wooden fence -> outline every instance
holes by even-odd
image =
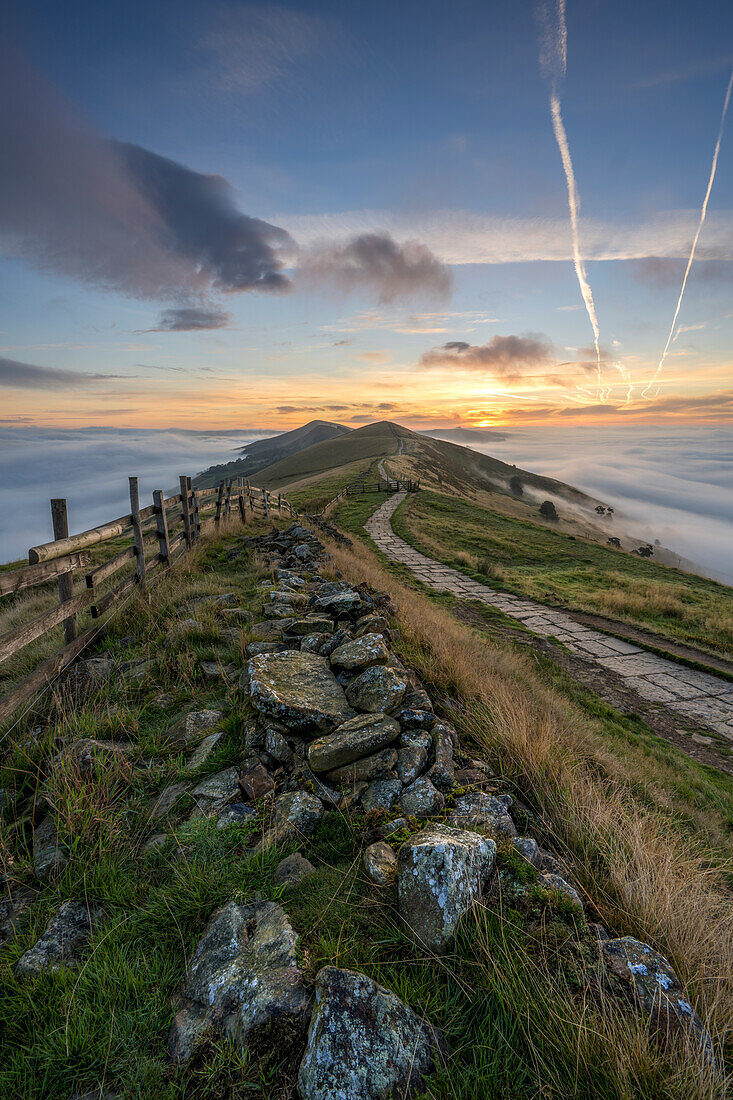
[[[388,492],[393,493],[403,491],[412,493],[420,490],[420,480],[385,480],[380,478],[374,482],[356,481],[347,486],[345,490],[345,495],[360,495],[365,493]]]
[[[0,701],[0,724],[5,722],[67,665],[100,633],[105,614],[137,586],[144,586],[153,575],[172,566],[173,562],[190,550],[206,527],[217,526],[235,516],[246,525],[248,511],[267,517],[272,513],[297,517],[297,511],[281,494],[255,487],[243,478],[229,479],[210,489],[194,489],[190,476],[179,477],[180,493],[165,498],[162,490],[154,491],[152,505],[140,508],[137,477],[129,477],[130,513],[75,535],[69,535],[66,499],[51,500],[53,541],[29,549],[27,566],[0,573],[0,598],[57,580],[58,604],[0,636],[0,664],[63,623],[63,647],[8,690]],[[89,612],[93,623],[79,633],[79,614]],[[120,581],[119,573],[128,573]]]

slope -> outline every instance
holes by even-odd
[[[318,420],[314,420],[291,431],[255,441],[242,448],[242,457],[231,462],[212,466],[198,475],[195,480],[195,486],[203,488],[210,487],[217,484],[224,478],[243,476],[250,477],[266,467],[315,444],[349,434],[352,430],[340,424]]]

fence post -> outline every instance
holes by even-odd
[[[196,491],[192,485],[192,480],[189,476],[187,479],[187,488],[189,493],[193,500],[193,535],[194,539],[200,539],[200,534],[201,524],[199,512],[199,505]]]
[[[231,510],[231,478],[225,480],[224,495],[224,516],[225,520],[229,519]]]
[[[180,475],[179,480],[182,509],[182,514],[186,547],[187,549],[191,548],[192,543],[191,522],[191,518],[189,506],[188,483],[188,479],[186,475]]]
[[[138,583],[144,584],[146,571],[142,528],[139,516],[139,490],[137,477],[128,477],[134,544],[136,559],[136,574]]]
[[[280,493],[278,493],[278,503],[277,501],[278,512],[281,512],[282,508],[282,498]]]
[[[264,487],[262,490],[262,499],[263,503],[264,517],[267,518],[268,516],[268,498],[267,491]]]
[[[238,503],[241,521],[244,526],[247,521],[246,516],[246,509],[243,482],[243,478],[238,478],[239,485],[238,486]]]
[[[219,528],[220,524],[223,500],[224,482],[220,481],[218,488],[218,491],[216,507],[215,522],[215,527]]]
[[[153,497],[156,519],[156,531],[159,542],[159,558],[166,566],[170,564],[170,555],[169,536],[164,496],[162,489],[153,492]]]
[[[51,509],[54,541],[68,537],[68,527],[67,504],[65,498],[55,498],[51,500]],[[59,576],[58,581],[59,600],[61,604],[73,598],[73,569]],[[67,644],[75,640],[78,635],[78,628],[77,615],[75,614],[64,621],[65,640]]]

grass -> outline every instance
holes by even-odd
[[[531,877],[506,849],[499,852],[500,867],[530,885],[526,901],[497,890],[464,926],[452,953],[436,961],[410,943],[397,917],[395,886],[379,889],[367,880],[360,862],[369,822],[332,811],[303,850],[317,871],[296,887],[275,886],[272,870],[291,847],[248,854],[259,825],[218,830],[209,820],[170,822],[168,847],[146,856],[147,806],[158,790],[185,776],[186,760],[166,744],[166,731],[186,706],[221,708],[225,736],[197,775],[202,777],[243,759],[248,705],[233,686],[207,684],[197,668],[201,658],[240,662],[246,631],[234,642],[222,636],[222,619],[212,607],[195,609],[202,628],[191,635],[173,630],[192,598],[229,591],[247,608],[261,607],[257,585],[267,572],[252,554],[242,564],[226,560],[236,536],[210,537],[152,590],[149,599],[136,598],[111,626],[103,648],[118,658],[152,660],[150,675],[140,682],[121,675],[100,685],[91,695],[60,694],[14,730],[5,743],[0,784],[39,799],[55,735],[131,741],[147,768],[97,766],[88,776],[62,767],[49,787],[70,859],[62,877],[43,890],[28,922],[0,957],[0,1089],[5,1096],[67,1100],[73,1091],[103,1085],[132,1100],[243,1097],[280,1100],[290,1097],[303,1040],[281,1032],[260,1039],[253,1053],[213,1038],[186,1068],[171,1068],[164,1053],[173,996],[211,911],[229,899],[279,899],[299,935],[301,965],[309,982],[325,963],[353,968],[371,975],[446,1032],[448,1061],[426,1084],[426,1099],[465,1100],[475,1097],[700,1100],[720,1095],[724,1087],[682,1046],[661,1047],[621,1001],[602,995],[593,932],[552,897],[532,893]],[[617,931],[641,934],[669,953],[723,1042],[729,1022],[731,918],[719,853],[694,849],[677,806],[655,806],[653,784],[632,786],[620,760],[603,745],[612,717],[591,716],[580,698],[569,702],[544,669],[453,620],[444,599],[423,597],[383,570],[368,549],[331,547],[334,570],[389,591],[398,611],[397,646],[456,720],[468,745],[490,756],[494,769],[527,806],[547,838],[568,856],[596,911]],[[41,932],[62,898],[94,898],[107,914],[79,971],[45,975],[21,986],[12,974],[16,960]],[[29,877],[29,821],[2,829],[3,871],[21,879]],[[721,791],[715,828],[722,848],[733,791]],[[712,819],[712,786],[694,791],[692,763],[683,777]],[[628,773],[635,771],[633,728],[620,725],[618,744],[628,737]],[[647,768],[663,791],[668,775],[650,752]],[[352,523],[359,523],[361,501],[349,497]],[[40,720],[45,733],[37,740],[29,735]],[[157,700],[161,691],[172,696],[166,707]]]
[[[586,540],[503,515],[462,500],[431,492],[422,492],[408,498],[395,514],[392,525],[397,533],[426,554],[498,588],[550,604],[603,615],[648,629],[670,639],[727,657],[733,652],[733,602],[729,588],[710,580],[640,559]]]

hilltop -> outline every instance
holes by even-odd
[[[315,420],[290,431],[251,442],[241,449],[242,458],[234,460],[228,463],[215,465],[200,473],[195,480],[196,487],[205,488],[217,485],[222,479],[244,476],[249,478],[263,469],[282,459],[308,448],[313,445],[350,433],[351,429],[341,424],[319,420]]]

